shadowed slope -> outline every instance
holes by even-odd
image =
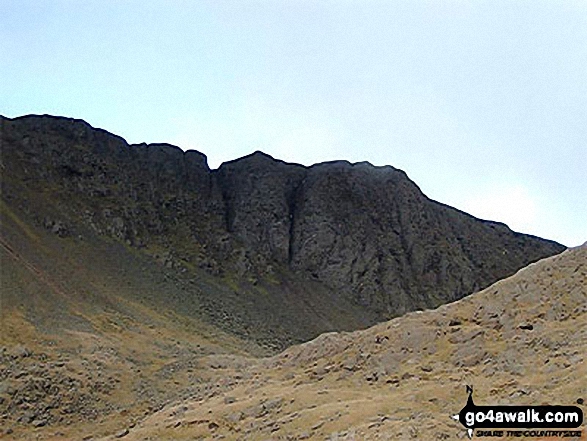
[[[12,212],[27,214],[26,220],[72,242],[89,234],[111,239],[160,262],[183,282],[205,278],[216,281],[219,289],[203,296],[211,306],[207,311],[214,325],[256,340],[274,349],[312,338],[324,331],[358,329],[415,309],[432,307],[464,296],[509,275],[529,263],[564,250],[561,244],[514,232],[502,224],[480,220],[427,198],[404,172],[389,166],[377,168],[367,163],[330,162],[308,167],[285,163],[260,152],[223,164],[218,170],[209,170],[204,154],[194,151],[184,152],[169,144],[129,145],[121,138],[77,120],[47,116],[29,116],[14,119],[0,118],[0,137],[2,160],[2,199]]]

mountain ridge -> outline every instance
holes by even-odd
[[[409,179],[409,177],[405,171],[394,167],[390,165],[375,165],[367,161],[352,162],[345,160],[329,160],[309,165],[282,160],[260,150],[256,150],[240,157],[222,162],[217,168],[210,168],[207,163],[207,155],[199,150],[191,149],[184,149],[177,145],[164,142],[153,142],[149,143],[143,142],[130,144],[121,136],[107,130],[93,126],[84,119],[46,114],[28,114],[11,118],[0,115],[0,119],[4,119],[10,121],[26,120],[32,118],[43,118],[52,119],[57,121],[61,120],[81,124],[88,127],[93,131],[100,132],[110,137],[117,138],[129,147],[148,148],[169,148],[172,150],[181,152],[185,155],[196,155],[203,158],[207,168],[211,172],[216,172],[224,165],[236,163],[255,157],[261,157],[269,159],[274,162],[286,165],[308,169],[325,165],[345,164],[349,166],[367,166],[377,169],[390,169],[402,173]],[[503,222],[490,219],[481,218],[466,212],[463,210],[444,203],[440,201],[428,198],[432,202],[453,210],[479,221],[509,228],[509,226]],[[518,232],[513,232],[520,234],[545,240],[554,243],[558,242],[538,236],[533,234]],[[419,186],[413,181],[411,181],[418,189],[421,193]]]
[[[30,213],[35,222],[64,235],[75,236],[75,229],[90,228],[93,232],[119,241],[187,274],[195,267],[215,277],[271,291],[270,297],[280,296],[276,281],[286,280],[295,292],[314,290],[316,284],[364,312],[364,327],[410,310],[426,308],[464,296],[491,283],[536,260],[564,249],[560,244],[509,230],[504,224],[479,219],[426,197],[406,173],[391,166],[376,167],[364,162],[332,161],[309,166],[287,163],[259,151],[222,164],[218,169],[211,170],[203,153],[166,144],[127,144],[123,138],[93,127],[83,120],[43,115],[1,119],[2,161],[5,166],[2,183],[2,197],[8,205]]]
[[[62,439],[107,435],[123,424],[132,427],[173,400],[198,397],[203,400],[219,395],[233,380],[224,371],[252,365],[251,357],[266,356],[329,332],[361,330],[414,310],[430,309],[461,298],[515,272],[530,263],[565,250],[561,244],[512,231],[503,224],[483,221],[426,197],[404,172],[388,166],[332,161],[308,167],[279,161],[259,151],[210,170],[205,154],[165,144],[127,144],[124,139],[79,120],[45,115],[11,119],[0,117],[0,379],[0,419],[9,439]]]

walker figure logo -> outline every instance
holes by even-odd
[[[451,418],[459,421],[467,429],[468,437],[472,438],[475,429],[514,429],[543,428],[570,429],[580,427],[583,421],[583,412],[578,406],[476,406],[473,401],[473,390],[472,386],[467,386],[468,399],[464,408]],[[540,437],[557,436],[561,437],[572,436],[581,436],[581,431],[570,431],[561,430],[557,431],[547,430],[518,431],[510,430],[488,430],[475,432],[477,436],[499,437],[508,436]]]

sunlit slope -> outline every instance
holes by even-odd
[[[17,439],[32,437],[71,439],[80,434],[107,433],[122,424],[128,424],[148,411],[159,408],[165,401],[199,390],[209,375],[207,367],[200,367],[200,360],[210,354],[262,354],[267,352],[249,339],[222,331],[211,323],[204,304],[191,292],[208,287],[204,279],[194,288],[162,270],[160,264],[115,241],[99,237],[86,230],[78,230],[78,235],[62,237],[50,228],[38,227],[31,218],[35,215],[18,212],[3,202],[0,206],[0,382],[1,435],[9,433]]]
[[[280,354],[244,369],[226,360],[221,375],[225,390],[216,396],[202,400],[189,400],[171,405],[144,420],[127,435],[128,440],[161,439],[383,439],[397,440],[420,439],[461,439],[466,435],[461,425],[450,418],[466,403],[465,385],[474,385],[476,404],[576,404],[587,396],[587,350],[587,247],[583,246],[534,264],[472,296],[434,310],[409,314],[363,331],[325,334],[308,343],[292,347]]]

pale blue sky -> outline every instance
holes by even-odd
[[[514,230],[534,234],[573,246],[587,241],[587,1],[463,1],[459,0],[319,1],[301,0],[263,1],[0,0],[0,114],[12,117],[34,112],[76,117],[124,137],[129,142],[168,142],[204,152],[212,168],[258,149],[284,160],[306,164],[335,159],[386,164],[405,170],[428,196],[482,218],[504,221]]]

